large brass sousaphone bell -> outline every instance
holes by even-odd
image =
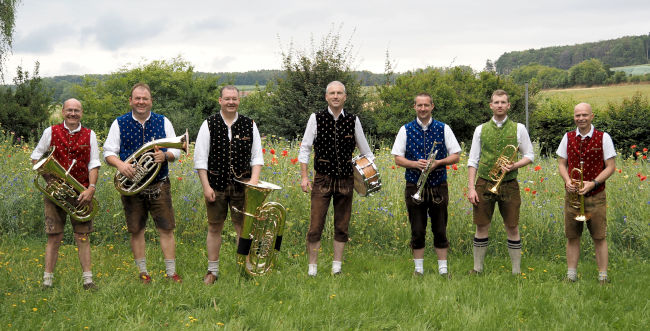
[[[80,222],[92,220],[98,211],[98,203],[94,197],[89,205],[79,205],[77,200],[79,196],[86,188],[69,173],[76,161],[75,159],[67,171],[63,168],[59,162],[53,158],[55,147],[53,147],[50,154],[37,162],[32,168],[38,173],[34,180],[34,186],[59,207],[65,210],[68,215],[73,219]],[[47,182],[44,186],[40,182],[41,177]]]
[[[245,215],[237,249],[237,261],[244,275],[259,276],[267,274],[276,263],[276,253],[280,251],[286,214],[285,208],[277,202],[263,202],[271,191],[282,189],[281,187],[261,180],[256,186],[240,181],[236,181],[245,186],[245,193],[244,210],[235,210]]]
[[[141,146],[138,150],[128,157],[124,162],[132,164],[136,172],[134,178],[129,178],[123,175],[118,170],[114,178],[114,185],[119,193],[127,196],[134,195],[140,192],[150,184],[155,178],[161,168],[162,164],[154,162],[153,151],[155,146],[162,148],[174,148],[181,149],[186,153],[188,152],[189,140],[188,130],[184,134],[176,137],[154,140]]]

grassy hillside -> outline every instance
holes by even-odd
[[[556,90],[545,90],[536,95],[536,98],[540,99],[552,97],[571,98],[577,102],[586,102],[591,104],[593,108],[599,110],[603,109],[607,106],[608,102],[619,103],[625,98],[629,98],[636,93],[639,92],[643,95],[650,96],[650,84],[630,84],[632,85],[609,86],[585,88],[575,88]]]

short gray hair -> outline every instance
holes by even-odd
[[[343,87],[344,93],[346,93],[346,89],[344,84],[341,82],[336,80],[331,82],[326,86],[326,90],[325,92],[327,93],[330,87],[330,86],[335,85],[339,85]]]

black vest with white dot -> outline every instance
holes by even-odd
[[[353,152],[356,146],[355,135],[355,128],[356,116],[352,114],[341,114],[337,120],[326,110],[316,113],[317,127],[317,132],[314,144],[315,157],[314,166],[317,173],[325,174],[333,178],[345,178],[351,176],[353,171],[351,161]]]
[[[232,140],[228,139],[228,129],[219,112],[207,118],[210,135],[210,148],[208,160],[208,179],[211,187],[215,190],[220,191],[224,191],[227,185],[232,182],[233,178],[241,180],[251,177],[251,153],[253,141],[253,121],[249,118],[239,114],[237,121],[231,126],[232,136]]]

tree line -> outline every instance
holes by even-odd
[[[566,46],[558,46],[520,51],[507,52],[500,56],[495,63],[497,72],[501,74],[508,74],[520,67],[534,63],[544,66],[567,70],[572,67],[586,60],[595,59],[610,67],[617,67],[650,63],[649,59],[650,41],[650,34],[646,35],[630,36],[609,40]]]

